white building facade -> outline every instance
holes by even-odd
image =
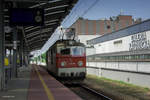
[[[126,51],[137,50],[150,49],[150,31],[145,31],[143,32],[142,32],[132,35],[124,37],[117,39],[112,40],[101,43],[95,44],[94,46],[96,50],[96,54],[105,53],[117,52]]]
[[[87,57],[87,64],[88,68],[87,69],[87,73],[92,74],[99,76],[122,81],[150,88],[150,20],[147,20],[143,22],[126,28],[112,33],[108,34],[102,36],[91,40],[87,42],[89,45],[93,45],[95,49],[96,54],[88,56]]]

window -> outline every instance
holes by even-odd
[[[150,54],[148,54],[146,55],[145,56],[146,59],[150,59]]]
[[[70,55],[70,48],[65,48],[67,49],[63,49],[60,51],[62,55]]]
[[[72,47],[71,50],[71,54],[74,56],[83,56],[84,54],[84,48],[82,47]]]
[[[95,59],[95,57],[94,56],[91,56],[87,57],[87,60],[90,61],[94,61]]]
[[[109,25],[107,25],[107,29],[110,29],[112,27]]]
[[[150,59],[150,54],[140,54],[136,55],[127,55],[113,56],[93,56],[89,58],[88,56],[88,58],[92,61],[96,60],[97,61],[102,61],[104,60],[109,61],[113,61],[111,60],[115,61],[119,61],[117,60],[121,61],[123,60],[126,61],[132,60],[130,61],[135,60],[146,59]]]
[[[121,44],[122,42],[122,40],[117,40],[119,41],[114,41],[114,44]]]

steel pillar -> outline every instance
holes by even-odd
[[[17,77],[17,28],[15,26],[13,29],[13,45],[14,43],[13,50],[13,64],[12,73],[12,77],[15,78]]]
[[[25,67],[25,45],[23,45],[23,55],[22,60],[23,58],[22,62]],[[25,42],[24,41],[24,43],[25,43]]]
[[[20,67],[23,66],[23,38],[21,34],[21,36],[20,39],[21,37],[20,42],[20,49],[19,53],[20,57],[19,55],[20,61]]]
[[[5,52],[4,45],[5,41],[4,26],[4,15],[3,8],[4,10],[3,6],[4,7],[3,3],[4,4],[3,0],[0,0],[0,90],[4,90],[5,86],[5,79],[4,75],[5,77],[4,72],[4,58],[5,54],[4,56]]]
[[[28,51],[28,67],[30,63],[30,53]]]
[[[11,65],[12,62],[11,59],[12,50],[10,48],[9,51],[10,52],[9,59],[9,64]]]
[[[26,66],[27,68],[29,64],[28,61],[29,63],[28,51],[25,56],[25,60]]]

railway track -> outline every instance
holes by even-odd
[[[84,100],[112,100],[112,99],[108,97],[103,94],[99,93],[96,91],[84,85],[65,85],[78,95]]]
[[[86,86],[81,85],[82,88],[90,92],[95,95],[99,96],[101,100],[112,100],[112,99],[100,93],[99,93],[96,91]]]
[[[112,100],[112,99],[106,96],[105,95],[98,92],[88,87],[84,84],[63,84],[70,89],[78,95],[84,100]]]

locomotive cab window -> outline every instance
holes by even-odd
[[[67,49],[62,49],[61,52],[62,55],[70,55],[70,48],[65,48]]]
[[[72,47],[71,52],[73,56],[83,56],[85,52],[85,51],[83,47]]]

